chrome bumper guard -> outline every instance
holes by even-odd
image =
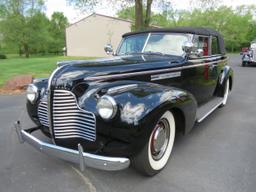
[[[15,128],[20,142],[21,143],[27,142],[28,143],[41,152],[51,156],[54,156],[63,160],[75,163],[80,165],[81,172],[82,171],[84,171],[86,166],[102,170],[113,171],[122,170],[129,167],[131,161],[127,158],[117,157],[110,157],[97,155],[84,152],[82,145],[78,144],[78,150],[75,150],[59,146],[49,143],[42,141],[35,137],[28,131],[22,129],[21,126],[20,122],[16,122],[15,124]]]

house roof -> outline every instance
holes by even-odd
[[[90,17],[95,16],[105,17],[108,18],[121,21],[131,23],[133,22],[130,20],[128,20],[120,18],[109,16],[101,14],[95,13],[93,13],[88,16],[81,19],[76,22],[73,23],[66,27],[68,28],[85,20]]]

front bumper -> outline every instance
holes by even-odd
[[[79,143],[78,146],[78,150],[75,150],[55,145],[55,144],[45,142],[40,140],[31,134],[31,129],[29,130],[23,130],[21,127],[20,122],[16,122],[15,125],[16,131],[20,142],[22,143],[26,142],[28,143],[41,152],[42,152],[51,156],[54,156],[63,160],[75,163],[80,165],[80,168],[83,172],[86,166],[98,169],[103,170],[111,171],[122,170],[129,167],[131,161],[127,158],[117,157],[112,157],[102,156],[84,152],[83,148]]]

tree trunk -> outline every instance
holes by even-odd
[[[135,22],[135,30],[138,31],[143,29],[144,28],[143,25],[143,4],[142,0],[135,0],[135,19],[136,17]]]
[[[151,16],[151,9],[152,1],[154,0],[147,0],[146,13],[146,15],[144,25],[145,28],[149,28]]]
[[[29,53],[29,48],[27,44],[24,44],[24,50],[26,58],[29,58],[30,54]]]

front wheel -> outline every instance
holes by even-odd
[[[140,154],[134,158],[134,164],[135,168],[144,174],[149,176],[153,176],[159,172],[164,168],[167,163],[172,151],[173,146],[175,137],[175,120],[173,115],[171,111],[166,111],[160,118],[152,131],[149,139],[148,142],[143,149]]]

